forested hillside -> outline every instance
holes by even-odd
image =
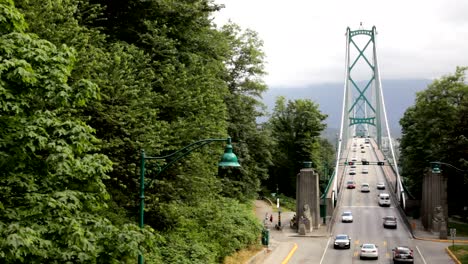
[[[2,194],[0,201],[0,263],[135,263],[139,254],[145,255],[145,263],[220,263],[228,255],[259,241],[261,226],[252,213],[251,203],[263,185],[285,184],[295,186],[294,176],[303,160],[312,160],[320,171],[332,156],[333,148],[318,137],[325,126],[323,122],[326,116],[318,111],[318,106],[308,100],[279,101],[274,121],[261,126],[256,124],[257,118],[265,115],[260,96],[268,89],[262,79],[264,73],[264,56],[262,42],[254,31],[241,28],[233,23],[221,27],[212,23],[212,15],[221,8],[209,0],[139,0],[121,1],[72,0],[56,1],[30,0],[0,0],[0,187]],[[140,155],[142,148],[149,156],[164,156],[201,139],[232,137],[234,151],[243,167],[224,169],[216,167],[225,145],[214,142],[194,151],[156,177],[157,168],[170,161],[148,161],[146,169],[145,202],[145,229],[138,227]],[[286,172],[288,181],[277,181]]]

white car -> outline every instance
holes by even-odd
[[[335,249],[340,248],[350,249],[351,245],[351,239],[348,235],[344,234],[337,234],[334,241],[334,247]]]
[[[379,259],[378,258],[378,247],[374,244],[364,244],[362,245],[361,246],[360,255],[360,259],[369,258]]]
[[[361,192],[370,192],[370,188],[368,183],[363,183],[361,186]]]
[[[363,167],[362,172],[364,174],[368,174],[368,168],[367,167]]]
[[[351,212],[352,211],[344,211],[342,214],[342,222],[353,222],[353,216]]]
[[[355,169],[350,169],[349,171],[349,175],[355,175],[356,173]]]
[[[381,182],[379,183],[377,183],[377,189],[381,190],[385,190],[385,183]]]
[[[391,202],[390,195],[387,193],[382,193],[378,194],[378,202],[379,206],[386,206],[390,207],[391,206]]]

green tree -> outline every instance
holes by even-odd
[[[465,82],[465,72],[467,68],[458,67],[455,74],[444,76],[430,84],[427,89],[418,93],[414,105],[407,109],[400,123],[402,127],[401,150],[400,163],[403,169],[403,176],[407,177],[407,182],[416,196],[421,197],[422,177],[432,161],[442,161],[463,169],[468,168],[466,150],[468,146],[466,121],[468,100],[468,86]],[[467,185],[463,183],[463,177],[449,177],[449,203],[466,190]],[[446,170],[451,170],[447,166]]]
[[[272,144],[267,130],[263,129],[257,125],[257,119],[266,115],[264,105],[260,100],[262,94],[267,88],[262,79],[264,75],[264,54],[261,49],[263,45],[256,32],[249,30],[242,31],[238,25],[231,23],[222,27],[222,31],[228,42],[230,48],[225,60],[226,70],[225,80],[229,89],[229,94],[224,98],[228,109],[228,134],[236,139],[235,151],[242,165],[242,169],[235,172],[231,171],[225,172],[221,175],[223,183],[223,194],[240,199],[255,197],[260,189],[261,181],[268,178],[268,168],[271,163],[271,156],[270,149]]]
[[[4,195],[0,199],[0,206],[3,212],[0,217],[0,260],[5,263],[29,263],[102,262],[125,263],[135,259],[139,251],[158,239],[149,232],[141,232],[135,224],[116,225],[101,215],[106,209],[109,196],[103,182],[111,168],[111,162],[106,156],[98,153],[98,140],[93,134],[94,130],[73,114],[98,97],[97,86],[88,80],[82,79],[69,84],[69,79],[75,60],[74,51],[64,46],[59,49],[49,42],[21,32],[26,27],[21,15],[14,7],[11,1],[4,1],[0,6],[0,17],[7,18],[0,21],[0,55],[0,134],[1,141],[0,148],[0,189]]]
[[[273,157],[273,165],[271,168],[271,173],[270,188],[274,188],[274,184],[278,184],[281,192],[289,196],[295,196],[296,184],[296,176],[302,167],[304,161],[315,161],[315,167],[321,159],[318,150],[320,149],[319,138],[320,134],[327,126],[322,122],[328,117],[320,112],[316,103],[306,99],[300,99],[292,101],[288,101],[283,97],[278,97],[276,103],[274,111],[270,121],[272,136],[275,142]]]

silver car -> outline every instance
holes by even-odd
[[[360,255],[360,259],[369,258],[379,259],[378,258],[378,247],[374,244],[364,244],[361,246]]]
[[[370,188],[368,183],[363,183],[361,186],[361,192],[370,192]]]
[[[381,182],[380,182],[376,184],[377,188],[377,189],[381,190],[385,190],[385,183]]]
[[[351,212],[352,211],[344,211],[342,214],[342,222],[353,222],[353,216]]]
[[[393,249],[392,248],[393,254],[393,259],[394,263],[414,263],[414,257],[413,250],[406,246],[398,246]]]
[[[397,228],[397,218],[394,216],[387,216],[383,218],[383,227],[386,228]]]

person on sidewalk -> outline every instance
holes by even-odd
[[[271,214],[270,217],[270,223],[274,222],[273,221],[273,214]]]

